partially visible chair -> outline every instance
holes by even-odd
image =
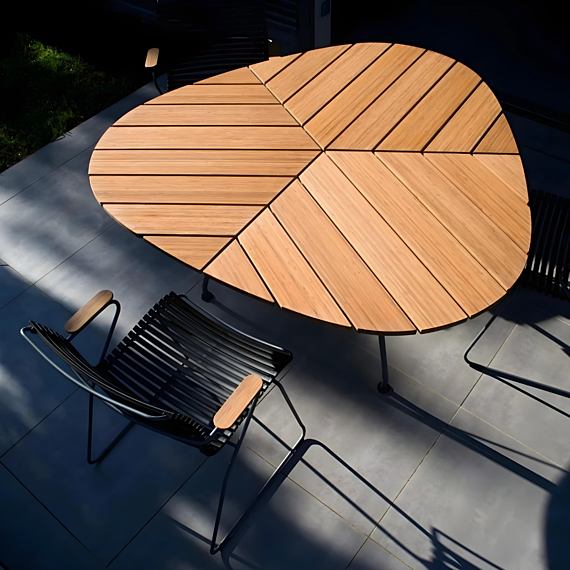
[[[570,268],[570,199],[565,198],[542,191],[531,190],[529,198],[529,205],[531,210],[532,226],[531,241],[527,263],[517,283],[521,286],[549,296],[569,300],[570,296],[569,278]],[[507,305],[515,288],[513,287],[496,313],[489,321],[466,350],[464,358],[471,368],[496,378],[511,381],[566,397],[570,397],[570,391],[564,390],[489,367],[475,362],[469,359],[469,354],[484,334]]]
[[[67,338],[47,327],[32,321],[20,331],[23,337],[59,372],[89,394],[87,457],[90,464],[102,461],[126,430],[121,433],[96,459],[92,458],[93,397],[99,399],[131,422],[138,424],[197,448],[206,455],[214,455],[226,444],[233,446],[234,450],[223,482],[211,545],[211,554],[216,553],[237,530],[273,477],[292,456],[305,437],[305,428],[277,377],[293,357],[290,352],[239,331],[190,302],[185,296],[171,293],[156,303],[110,354],[106,354],[121,308],[110,291],[101,291],[66,322]],[[273,474],[255,499],[219,545],[216,541],[226,488],[233,465],[260,397],[272,385],[277,386],[302,430],[302,435]],[[71,342],[93,319],[110,306],[115,306],[115,314],[99,363],[93,367],[76,349]],[[31,339],[38,336],[71,370],[73,376],[45,354]],[[229,441],[242,422],[243,430],[236,444]]]

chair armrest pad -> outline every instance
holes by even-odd
[[[227,429],[232,426],[262,388],[263,382],[259,376],[255,375],[249,375],[243,380],[218,411],[214,417],[213,422],[218,429]]]
[[[145,63],[145,67],[150,68],[157,66],[159,53],[159,48],[150,48],[147,53],[147,55]]]
[[[72,316],[64,325],[65,331],[69,333],[78,333],[86,326],[101,312],[106,308],[113,299],[113,293],[108,290],[103,290],[98,293]]]

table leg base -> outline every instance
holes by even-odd
[[[381,382],[377,384],[377,388],[378,392],[382,394],[387,394],[392,391],[391,385]]]

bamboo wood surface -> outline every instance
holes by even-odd
[[[261,389],[263,385],[262,379],[256,375],[248,375],[239,385],[214,416],[213,421],[214,425],[219,429],[228,429],[233,426],[239,417],[248,406]]]
[[[379,334],[402,334],[440,329],[480,313],[500,299],[515,283],[525,264],[530,235],[528,196],[523,168],[508,124],[494,95],[477,74],[450,58],[417,47],[385,43],[325,47],[308,53],[275,58],[169,92],[124,115],[104,134],[92,154],[89,173],[95,197],[117,221],[158,248],[223,283],[311,318]]]
[[[108,290],[102,290],[92,298],[67,320],[64,326],[65,331],[69,333],[78,333],[102,311],[113,299],[113,293]]]

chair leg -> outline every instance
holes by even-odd
[[[210,549],[210,554],[215,554],[223,548],[235,533],[252,511],[262,495],[276,476],[298,449],[300,445],[304,440],[306,435],[306,429],[283,387],[278,381],[274,381],[284,398],[297,422],[301,428],[302,432],[301,436],[269,478],[254,499],[241,516],[229,531],[225,538],[218,545],[216,542],[223,506],[225,494],[231,471],[250,422],[253,415],[253,411],[257,402],[257,396],[253,402],[244,424],[244,428],[239,440],[236,445],[227,469],[222,486]]]
[[[88,430],[87,453],[87,462],[91,465],[101,462],[112,450],[133,426],[134,422],[131,421],[113,440],[99,455],[96,459],[92,459],[92,446],[93,424],[93,395],[89,394]]]
[[[464,354],[464,360],[470,367],[482,373],[501,381],[511,381],[531,387],[539,389],[565,397],[570,397],[570,391],[564,390],[515,375],[477,363],[469,359],[469,353],[475,346],[489,328],[506,307],[512,295],[512,290],[505,299],[496,314],[492,316],[485,326],[468,347]]]

